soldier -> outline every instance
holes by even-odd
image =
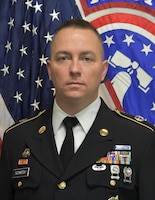
[[[0,163],[0,196],[2,200],[91,200],[155,200],[155,140],[154,127],[133,117],[121,112],[117,110],[113,111],[109,109],[98,95],[98,90],[100,82],[105,78],[108,67],[107,59],[103,61],[104,52],[100,36],[94,27],[89,23],[81,19],[73,19],[64,23],[59,29],[55,35],[51,47],[51,58],[47,63],[48,74],[56,89],[56,95],[50,109],[40,113],[36,116],[21,122],[11,127],[5,132],[2,151],[2,155]]]

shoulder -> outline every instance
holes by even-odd
[[[117,109],[114,110],[114,111],[118,117],[119,116],[121,118],[127,119],[126,120],[134,123],[141,126],[146,128],[153,132],[155,131],[155,126],[145,120],[140,116],[134,116],[130,114],[123,112]]]
[[[44,110],[40,112],[36,115],[30,118],[23,119],[21,120],[17,123],[8,128],[5,132],[6,133],[7,133],[19,127],[20,127],[25,124],[25,125],[30,122],[32,122],[36,120],[42,116],[45,112],[47,110]]]

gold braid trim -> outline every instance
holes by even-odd
[[[125,115],[126,114],[122,114],[121,111],[120,111],[116,109],[114,111],[120,116],[134,122],[147,128],[154,132],[154,129],[150,126],[141,122],[137,121],[137,120]]]
[[[26,119],[24,120],[20,120],[22,121],[12,126],[5,131],[5,133],[7,133],[11,130],[25,123],[33,120],[37,118],[43,114],[46,110],[42,110],[44,111],[39,112],[39,114],[31,118]]]

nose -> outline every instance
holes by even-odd
[[[73,74],[81,74],[81,70],[80,61],[79,63],[78,59],[73,59],[70,65],[70,73]]]

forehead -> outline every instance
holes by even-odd
[[[89,29],[85,29],[74,27],[67,27],[62,29],[58,32],[57,33],[54,37],[52,43],[52,49],[59,47],[60,49],[64,45],[70,46],[75,48],[75,44],[80,46],[81,45],[84,49],[86,43],[88,48],[89,46],[93,48],[101,46],[102,49],[102,42],[99,38],[98,36],[93,30]]]

